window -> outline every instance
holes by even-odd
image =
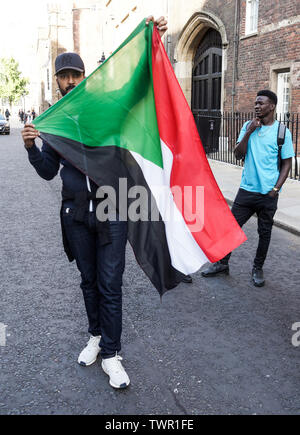
[[[290,88],[290,73],[291,72],[288,71],[284,72],[279,72],[277,75],[277,94],[278,98],[277,111],[278,118],[284,119],[285,115],[289,112]]]
[[[245,33],[246,35],[251,34],[257,32],[258,22],[258,16],[259,0],[247,0],[246,11],[246,20]]]

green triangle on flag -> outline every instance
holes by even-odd
[[[149,66],[149,54],[152,48],[152,38],[153,22],[146,26],[144,20],[119,48],[100,66],[74,89],[40,116],[34,120],[35,127],[41,132],[63,137],[73,140],[89,147],[102,146],[117,146],[139,154],[143,157],[162,167],[162,159],[160,142],[156,116],[152,77],[151,64]]]

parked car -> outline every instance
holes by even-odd
[[[2,114],[0,114],[0,134],[4,134],[9,135],[10,133],[10,127],[9,120],[8,122]]]

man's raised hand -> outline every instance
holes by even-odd
[[[150,16],[146,18],[146,25],[148,25],[150,21],[153,21],[155,26],[157,26],[158,32],[159,30],[160,37],[162,37],[168,28],[167,25],[168,22],[167,21],[163,16],[155,20],[153,16]]]
[[[261,120],[258,118],[254,118],[249,125],[248,129],[246,130],[248,130],[252,133],[257,129],[255,128],[260,128],[261,126]]]

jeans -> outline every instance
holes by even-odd
[[[125,265],[125,250],[127,239],[127,222],[113,221],[109,222],[111,243],[104,245],[99,242],[99,238],[96,228],[96,213],[87,211],[84,218],[84,222],[78,222],[73,219],[73,208],[63,207],[63,223],[68,240],[78,268],[81,274],[81,284],[89,325],[89,333],[94,336],[101,335],[100,345],[102,358],[108,358],[113,356],[121,349],[122,315],[122,277]]]
[[[241,228],[250,218],[256,212],[258,219],[258,227],[259,241],[254,262],[254,266],[259,269],[263,267],[267,254],[270,242],[273,223],[273,218],[277,210],[278,196],[273,198],[266,194],[262,194],[254,192],[250,192],[243,189],[239,189],[231,210]],[[228,255],[221,260],[221,263],[228,264],[231,254],[230,252]]]

